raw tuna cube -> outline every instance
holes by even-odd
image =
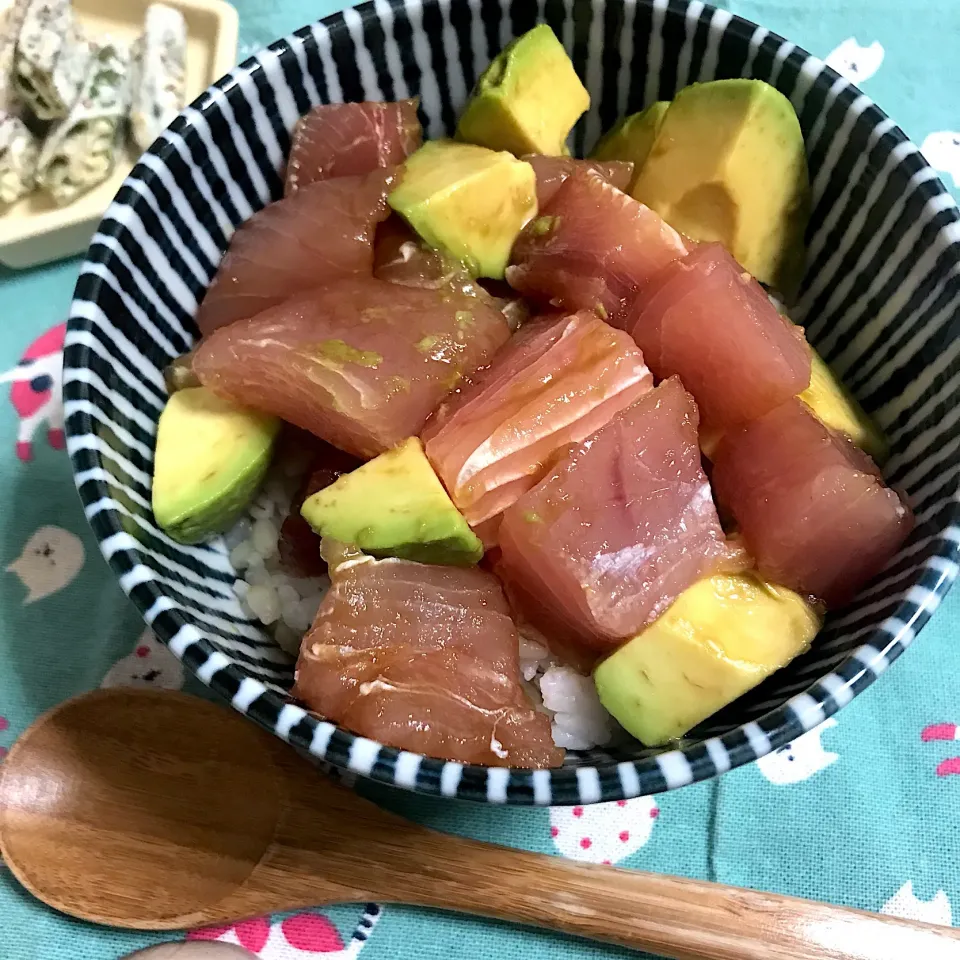
[[[716,453],[712,477],[718,500],[735,517],[750,552],[755,556],[760,573],[767,579],[818,598],[832,606],[846,602],[893,557],[914,526],[913,514],[896,493],[885,486],[874,463],[847,439],[825,428],[801,401],[793,398],[748,425],[726,432]]]
[[[549,718],[532,707],[520,684],[518,635],[499,584],[491,574],[478,569],[433,566],[397,559],[377,561],[363,559],[331,568],[332,583],[310,633],[303,640],[293,693],[317,712],[359,734],[399,748],[466,763],[535,768],[558,766],[564,753],[553,745]]]
[[[399,166],[422,142],[422,131],[417,117],[417,100],[404,100],[392,103],[369,102],[319,105],[299,120],[293,134],[286,176],[285,194],[289,195],[313,182],[336,177],[363,175],[378,169]]]
[[[523,616],[552,641],[597,654],[611,649],[655,619],[685,589],[697,579],[719,572],[743,569],[747,561],[742,551],[726,542],[700,461],[697,408],[677,378],[671,378],[630,406],[573,451],[536,486],[505,511],[500,529],[501,560],[498,568]]]
[[[199,381],[219,395],[240,404],[274,414],[359,457],[371,458],[410,436],[419,434],[431,413],[462,379],[488,363],[510,336],[503,314],[475,297],[456,292],[415,289],[370,278],[345,280],[302,294],[252,318],[217,330],[199,346],[193,366]]]
[[[377,229],[374,245],[374,267],[373,274],[376,278],[399,285],[437,290],[450,289],[475,295],[500,309],[486,292],[467,271],[463,263],[427,246],[399,216],[392,214]]]
[[[457,507],[473,526],[490,520],[536,484],[569,444],[582,441],[654,386],[642,355],[628,335],[607,325],[589,311],[558,319],[530,321],[497,356],[490,368],[432,421],[423,435],[427,454]],[[493,531],[485,531],[488,541]]]
[[[624,315],[636,294],[660,268],[687,253],[682,238],[655,213],[620,191],[595,172],[578,168],[567,178],[541,215],[525,227],[515,244],[512,256],[515,266],[508,268],[507,279],[515,289],[539,302],[570,312],[588,308],[616,326],[623,326]]]
[[[570,157],[529,154],[520,158],[533,166],[537,180],[537,190],[538,208],[543,211],[568,177],[578,168],[593,171],[619,190],[625,191],[633,177],[634,167],[632,162],[583,160]]]
[[[531,316],[527,303],[504,281],[485,279],[478,281],[469,274],[462,263],[425,245],[407,224],[395,213],[378,226],[374,243],[374,277],[398,285],[440,290],[446,288],[476,296],[504,314],[511,330],[515,330]]]
[[[413,230],[396,213],[391,213],[387,219],[377,227],[374,243],[374,258],[373,275],[379,279],[400,285],[427,288],[439,288],[450,270],[442,253],[425,246]]]
[[[388,215],[386,199],[393,176],[380,170],[364,177],[344,177],[302,188],[297,194],[269,205],[240,227],[234,236],[211,286],[198,310],[197,325],[203,335],[238,320],[249,318],[297,293],[349,276],[371,275],[373,264],[372,244],[376,225]]]
[[[667,265],[637,300],[626,327],[643,351],[650,368],[659,379],[678,375],[696,400],[705,426],[714,431],[757,418],[809,386],[811,361],[801,330],[781,316],[758,283],[718,244],[701,245],[686,258]]]

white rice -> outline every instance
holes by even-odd
[[[280,565],[278,543],[281,525],[289,510],[305,465],[285,463],[272,470],[261,492],[250,507],[248,513],[225,538],[231,561],[239,576],[234,586],[242,608],[247,615],[259,621],[285,652],[294,657],[298,654],[301,640],[312,624],[329,584],[328,578],[298,578],[288,575]],[[559,662],[536,635],[524,628],[519,649],[520,669],[525,688],[538,709],[550,716],[554,743],[564,749],[581,750],[606,745],[614,739],[619,727],[600,703],[592,679]]]
[[[533,631],[524,626],[520,638],[520,671],[528,693],[536,705],[551,717],[552,736],[556,745],[566,749],[583,750],[608,744],[614,739],[618,726],[600,702],[591,677],[578,672],[552,655],[542,641],[532,636]]]
[[[281,525],[288,512],[302,474],[302,464],[293,470],[286,464],[284,469],[273,470],[262,490],[249,509],[247,517],[241,520],[225,538],[231,561],[239,576],[234,586],[242,608],[247,615],[261,622],[283,650],[294,658],[298,653],[301,638],[312,624],[329,583],[327,578],[296,578],[286,573],[280,565],[278,545]]]

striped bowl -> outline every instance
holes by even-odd
[[[67,337],[64,382],[69,452],[88,519],[121,585],[163,642],[204,682],[257,722],[313,756],[372,779],[429,794],[515,804],[582,804],[652,793],[702,780],[776,750],[837,711],[873,682],[908,646],[936,608],[958,572],[957,480],[960,463],[958,320],[960,316],[960,227],[956,206],[914,145],[868,98],[817,59],[767,30],[702,4],[662,0],[377,0],[300,30],[242,64],[187,108],[135,167],[101,224],[76,288]],[[908,492],[920,522],[914,535],[884,573],[850,605],[831,616],[813,649],[666,752],[633,747],[569,754],[562,769],[537,772],[464,766],[382,746],[311,716],[288,696],[292,663],[242,612],[232,590],[234,575],[222,543],[184,548],[159,532],[150,509],[151,470],[157,419],[165,398],[161,369],[195,342],[194,313],[234,229],[281,192],[281,171],[294,122],[315,103],[420,97],[427,135],[448,133],[478,73],[504,43],[544,19],[562,39],[592,94],[592,108],[575,129],[575,148],[580,153],[621,115],[672,95],[690,81],[744,76],[772,82],[794,103],[805,136],[814,194],[807,272],[794,318],[887,432],[894,448],[888,479]]]

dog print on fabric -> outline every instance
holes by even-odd
[[[38,429],[46,423],[48,444],[56,450],[64,450],[65,443],[62,392],[62,358],[66,324],[62,323],[47,331],[31,343],[17,366],[5,372],[0,372],[0,384],[11,383],[10,399],[19,420],[16,449],[17,458],[24,462],[30,461],[34,454],[33,441]]]

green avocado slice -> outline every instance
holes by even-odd
[[[576,121],[589,108],[590,98],[561,43],[548,25],[540,24],[510,43],[492,62],[479,79],[458,125],[457,139],[496,150],[506,150],[519,157],[524,154],[567,155],[566,140]]]
[[[270,463],[274,440],[281,426],[277,418],[237,407],[201,386],[178,390],[171,396],[159,419],[154,462],[152,505],[157,524],[173,539],[186,544],[198,542],[232,527],[256,494]]]
[[[330,486],[308,498],[303,505],[301,513],[319,535],[354,545],[364,552],[376,557],[396,557],[431,564],[467,566],[477,563],[483,555],[483,546],[450,499],[426,457],[420,439],[411,437],[399,445],[340,478]]]
[[[602,137],[591,155],[592,159],[600,161],[625,161],[634,163],[634,178],[626,192],[631,192],[652,147],[663,118],[670,105],[669,101],[658,101],[643,111],[624,118]]]
[[[821,624],[820,614],[798,594],[749,574],[714,576],[697,582],[682,593],[656,621],[602,662],[594,671],[594,680],[601,703],[627,730],[647,746],[660,746],[676,739],[808,649]]]
[[[811,379],[808,388],[797,395],[825,425],[848,436],[854,444],[866,452],[878,465],[883,466],[890,454],[889,445],[882,431],[837,377],[811,345]]]
[[[532,166],[507,153],[449,140],[427,142],[406,160],[399,183],[388,197],[389,206],[406,219],[427,244],[462,262],[474,276],[502,279],[516,238],[523,226],[537,214],[536,176]]]
[[[759,80],[729,79],[694,84],[679,91],[660,121],[656,137],[631,191],[634,198],[654,210],[679,232],[697,241],[722,243],[736,260],[760,281],[790,300],[795,295],[803,271],[805,256],[804,234],[810,210],[810,188],[803,135],[792,103],[774,87]]]

